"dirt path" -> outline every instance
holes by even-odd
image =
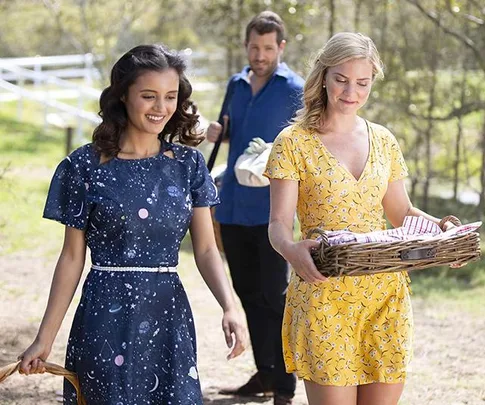
[[[485,317],[459,312],[447,302],[435,303],[414,298],[415,325],[415,357],[401,405],[485,405]],[[13,361],[23,348],[27,346],[35,334],[46,303],[55,257],[45,258],[43,252],[32,252],[0,257],[0,366]],[[247,351],[243,356],[229,362],[225,360],[226,349],[220,329],[220,310],[199,276],[190,257],[185,254],[182,259],[181,274],[193,308],[198,333],[199,369],[206,405],[262,404],[273,404],[270,399],[258,399],[244,400],[218,395],[219,387],[236,385],[244,381],[254,372],[251,351]],[[0,385],[0,405],[24,405],[28,404],[49,405],[56,404],[56,391],[61,390],[61,378],[46,375],[29,377],[14,375]],[[49,360],[63,365],[65,344],[75,305],[72,305],[58,337]],[[306,404],[303,383],[299,381],[295,405]],[[77,305],[79,291],[74,300]]]

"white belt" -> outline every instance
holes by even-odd
[[[177,273],[177,267],[160,266],[156,267],[129,267],[107,266],[101,266],[92,264],[91,268],[95,270],[113,272],[122,272],[127,271],[142,272],[173,273]]]

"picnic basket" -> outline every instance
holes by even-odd
[[[65,377],[74,387],[76,391],[77,397],[77,405],[85,405],[87,404],[80,390],[80,386],[79,381],[77,375],[73,372],[69,371],[62,367],[58,365],[53,363],[45,362],[44,366],[47,372],[51,374]],[[5,379],[19,370],[20,361],[13,363],[9,364],[0,368],[0,383],[5,380]]]
[[[308,231],[307,240],[316,234],[319,234],[320,246],[312,250],[311,254],[317,268],[325,277],[350,276],[356,276],[389,272],[411,271],[424,269],[437,266],[448,265],[461,266],[480,259],[480,235],[476,232],[472,232],[461,234],[444,239],[406,240],[401,241],[361,243],[354,242],[330,246],[326,232],[319,228],[313,228]],[[462,224],[456,217],[448,216],[441,220],[440,225],[442,229],[445,222],[449,221],[458,226]]]

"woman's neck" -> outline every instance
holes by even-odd
[[[119,143],[120,149],[119,155],[123,157],[138,158],[144,158],[158,155],[160,153],[161,143],[158,137],[152,136],[142,135],[144,136],[136,135],[125,134],[122,135]]]
[[[356,114],[348,115],[333,113],[327,110],[322,114],[322,117],[319,132],[323,134],[327,133],[342,134],[347,134],[353,132],[359,125],[360,118]]]

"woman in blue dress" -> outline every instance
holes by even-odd
[[[191,234],[196,264],[202,276],[223,309],[222,325],[227,345],[232,348],[229,358],[240,355],[246,343],[246,333],[215,243],[209,207],[219,202],[217,192],[200,152],[185,145],[197,145],[202,139],[196,129],[198,118],[195,105],[189,99],[192,89],[184,73],[186,64],[179,55],[160,45],[137,46],[122,56],[112,69],[110,86],[103,91],[100,100],[101,123],[94,131],[93,142],[74,151],[59,164],[52,180],[43,216],[65,224],[64,244],[55,271],[47,307],[35,341],[21,356],[21,373],[42,373],[53,343],[80,279],[85,260],[86,247],[90,247],[92,266],[83,287],[81,299],[75,315],[67,347],[66,368],[76,372],[88,405],[202,404],[203,400],[197,371],[195,330],[190,306],[177,273],[178,255],[181,241],[189,228]],[[64,404],[76,404],[76,393],[66,381],[64,388]]]

